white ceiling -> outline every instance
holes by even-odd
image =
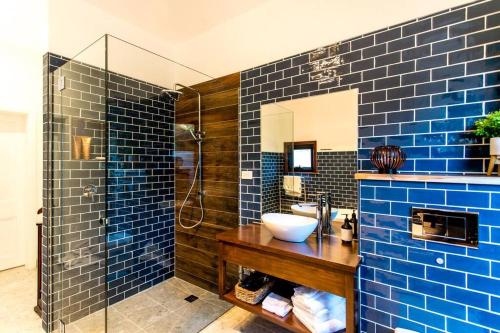
[[[242,14],[255,7],[270,0],[84,0],[87,2],[111,15],[127,21],[156,36],[161,36],[164,41],[175,43],[190,39],[212,28],[217,25],[222,24],[229,19]]]

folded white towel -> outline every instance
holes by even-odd
[[[299,286],[299,287],[294,288],[294,294],[295,296],[308,297],[306,298],[316,297],[320,292],[319,290],[312,288],[303,286]]]
[[[269,305],[278,306],[284,307],[291,304],[291,300],[287,298],[281,296],[272,292],[270,292],[263,301],[263,305],[265,304]]]
[[[345,303],[339,303],[335,306],[331,306],[328,308],[323,305],[323,304],[315,306],[313,310],[309,307],[304,307],[303,303],[299,302],[293,301],[293,306],[301,311],[310,315],[311,321],[315,320],[319,322],[334,319],[338,320],[345,325],[346,317],[346,312]]]
[[[300,321],[313,333],[329,333],[338,331],[345,328],[345,324],[343,324],[340,320],[336,319],[331,319],[327,321],[323,322],[319,322],[311,321],[307,314],[296,307],[294,307],[293,312],[296,317]]]
[[[329,316],[329,310],[325,308],[317,312],[312,313],[305,309],[299,304],[294,303],[293,305],[294,309],[296,308],[301,311],[307,314],[308,318],[310,321],[319,322],[324,322],[330,319]]]
[[[319,292],[315,294],[301,295],[302,294],[292,296],[292,301],[294,305],[298,305],[308,312],[313,313],[319,312],[323,309],[327,309],[330,311],[335,311],[340,308],[341,309],[345,309],[345,298],[338,296],[325,292]]]
[[[262,304],[263,309],[271,312],[276,314],[281,317],[283,317],[292,310],[291,301],[288,299],[276,294],[271,292],[264,300]]]
[[[302,194],[302,190],[301,177],[299,176],[284,176],[283,179],[283,187],[285,191],[286,194],[291,196],[300,197]]]
[[[271,307],[267,307],[263,305],[262,308],[265,310],[275,314],[281,317],[284,317],[294,308],[290,305],[285,306],[287,307],[281,308],[282,307],[277,308]]]

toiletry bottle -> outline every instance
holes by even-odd
[[[352,242],[353,236],[353,230],[350,224],[350,221],[348,217],[348,214],[344,214],[346,215],[344,222],[344,223],[341,227],[341,239],[343,243],[348,243]]]
[[[357,216],[355,210],[353,210],[351,221],[353,225],[353,239],[357,239],[358,237],[357,230],[358,232],[358,221]]]

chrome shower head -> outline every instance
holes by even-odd
[[[191,131],[189,132],[193,131],[194,133],[195,129],[195,126],[192,124],[177,124],[178,127],[182,130],[187,131]]]
[[[165,95],[175,100],[176,101],[178,101],[183,93],[183,92],[178,90],[172,89],[163,89],[161,92],[161,96],[165,96]]]

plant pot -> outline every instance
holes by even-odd
[[[490,138],[490,155],[493,155],[500,156],[500,137]]]
[[[397,146],[390,145],[386,146],[378,146],[373,149],[371,153],[370,160],[373,166],[375,166],[380,174],[396,174],[398,169],[403,165],[406,160],[406,154]]]

